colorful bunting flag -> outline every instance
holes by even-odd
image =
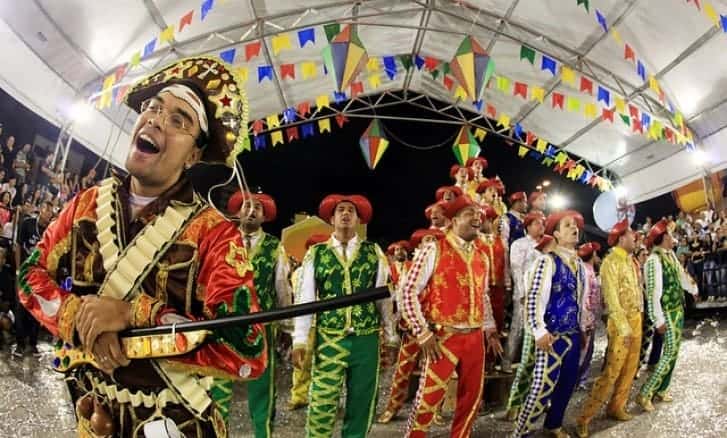
[[[727,16],[723,15],[720,15],[720,19],[723,32],[726,32],[727,34]]]
[[[516,96],[520,95],[523,99],[527,99],[527,93],[528,89],[527,84],[520,82],[515,82],[514,84],[514,88],[513,95]]]
[[[271,44],[273,53],[276,57],[281,51],[285,50],[292,49],[292,45],[290,39],[289,33],[283,33],[272,36],[271,40]]]
[[[316,107],[319,112],[322,108],[326,107],[330,108],[330,99],[328,95],[321,95],[316,98]]]
[[[305,29],[298,31],[298,37],[299,45],[302,49],[309,41],[315,45],[315,28],[308,28],[310,29]]]
[[[589,0],[577,0],[577,6],[581,5],[585,5],[584,6],[587,12],[589,12]]]
[[[316,77],[316,65],[314,62],[308,61],[307,62],[303,62],[300,67],[302,74],[303,79],[314,78]]]
[[[499,76],[496,78],[497,88],[504,93],[509,93],[510,89],[510,83],[509,79],[503,76]]]
[[[713,25],[719,28],[720,26],[720,20],[719,16],[715,10],[711,3],[707,2],[704,5],[704,14],[712,21]]]
[[[542,55],[541,68],[541,70],[549,70],[554,77],[556,74],[556,62],[554,59],[550,58],[545,55]]]
[[[527,154],[529,150],[527,147],[520,145],[519,146],[518,151],[518,155],[520,158],[524,158]]]
[[[274,114],[267,116],[266,121],[268,130],[275,128],[280,126],[280,122],[277,114]]]
[[[369,58],[366,64],[366,68],[368,72],[375,72],[380,70],[379,58],[375,57],[370,57],[372,58]]]
[[[359,81],[360,82],[355,82],[351,83],[350,90],[351,88],[351,97],[352,99],[359,95],[359,94],[363,93],[363,83]]]
[[[632,59],[630,60],[635,61],[635,53],[631,47],[627,44],[625,44],[624,53],[624,59],[627,60]]]
[[[481,100],[488,83],[494,72],[495,65],[492,59],[474,37],[470,36],[466,36],[461,42],[450,64],[451,71],[454,77],[465,90],[470,99],[475,100]]]
[[[580,91],[583,92],[587,93],[590,95],[594,94],[593,93],[593,82],[587,78],[582,76],[581,78],[580,85]]]
[[[496,118],[497,111],[496,109],[493,105],[489,104],[487,104],[486,107],[486,113],[489,118],[494,119]]]
[[[373,170],[377,166],[388,147],[389,143],[379,119],[373,119],[371,123],[362,136],[359,141],[360,148],[369,169]]]
[[[601,115],[603,121],[609,120],[612,124],[614,120],[614,111],[607,108],[602,108],[602,117]]]
[[[160,33],[159,40],[160,43],[165,43],[165,42],[169,43],[173,41],[174,37],[174,25],[170,25]]]
[[[474,133],[474,137],[480,142],[482,142],[485,138],[488,132],[481,128],[476,128]]]
[[[527,46],[523,45],[522,44],[520,51],[520,60],[526,59],[533,65],[535,61],[535,50]]]
[[[311,112],[310,107],[310,103],[306,101],[307,102],[301,102],[297,107],[297,111],[299,115],[303,117],[307,116]]]
[[[266,78],[272,81],[273,79],[273,70],[272,66],[268,65],[260,65],[262,66],[258,66],[258,82],[260,83]]]
[[[428,57],[425,57],[425,66],[426,70],[432,71],[432,70],[436,69],[436,68],[440,61],[430,56],[426,56]]]
[[[219,53],[220,58],[224,61],[230,64],[233,64],[236,52],[236,48],[232,48],[227,50],[226,50]]]
[[[506,115],[505,113],[501,113],[499,117],[497,122],[499,126],[501,126],[504,128],[509,128],[511,119],[510,116]]]
[[[581,101],[577,98],[573,96],[568,96],[567,99],[567,105],[568,111],[575,112],[579,112],[580,110],[581,105]]]
[[[451,78],[450,76],[445,76],[443,80],[443,84],[447,90],[449,90],[451,91],[454,84],[454,82]]]
[[[606,19],[601,12],[597,9],[595,11],[597,21],[601,26],[603,28],[604,32],[608,32],[608,27]]]
[[[552,95],[552,107],[554,108],[558,107],[562,110],[564,108],[564,104],[565,98],[563,94],[555,92],[553,92]]]
[[[541,138],[538,138],[536,144],[536,151],[542,154],[545,153],[548,145],[547,141]]]
[[[463,100],[467,98],[467,93],[464,88],[460,85],[457,85],[456,90],[455,88],[454,98],[459,100]]]
[[[272,131],[270,134],[271,138],[271,142],[273,147],[277,145],[278,144],[280,144],[284,143],[283,134],[284,133],[280,130],[275,130],[277,131]]]
[[[203,22],[207,15],[212,9],[214,0],[204,0],[202,4],[201,5],[201,22],[202,20]]]
[[[139,65],[141,60],[141,53],[138,51],[134,53],[133,54],[130,61],[130,67],[134,67]]]
[[[628,105],[629,110],[629,114],[634,118],[638,118],[639,116],[639,109],[635,106],[631,104]]]
[[[617,97],[613,100],[615,100],[615,107],[616,111],[620,113],[624,113],[625,111],[625,100],[619,97]]]
[[[181,17],[178,27],[178,32],[182,32],[182,31],[187,25],[191,25],[193,16],[194,10],[190,10],[190,11],[185,14],[185,15]]]
[[[301,126],[301,130],[302,138],[307,138],[313,136],[315,133],[314,127],[313,123],[307,123],[302,125]]]
[[[645,67],[641,60],[638,60],[637,63],[637,73],[641,78],[644,82],[646,79],[646,74]]]
[[[340,113],[335,116],[336,125],[337,124],[340,128],[344,127],[342,126],[349,121],[347,117],[341,113]]]
[[[286,129],[286,134],[289,143],[294,140],[298,140],[299,138],[299,134],[297,126],[291,126]]]
[[[381,82],[380,75],[377,73],[373,73],[375,74],[371,74],[368,78],[369,84],[372,89],[378,88],[381,84]]]
[[[390,80],[392,80],[396,77],[397,69],[394,56],[385,56],[383,58],[384,68],[386,73]]]
[[[417,54],[415,57],[414,62],[418,70],[421,70],[424,65],[425,61],[424,58],[423,58]]]
[[[596,104],[590,102],[586,104],[584,109],[584,113],[587,118],[595,118],[597,115],[597,108]]]
[[[142,59],[146,58],[154,52],[155,47],[157,39],[155,38],[154,38],[146,44],[143,50]]]
[[[528,131],[527,130],[525,143],[529,145],[532,144],[536,137],[532,132]]]
[[[318,120],[319,132],[322,133],[327,132],[331,132],[330,120],[329,118],[326,118]]]
[[[324,48],[323,53],[324,64],[329,72],[331,72],[335,80],[336,90],[340,92],[347,89],[363,68],[367,61],[368,56],[366,50],[354,29],[348,24],[342,31],[331,40],[329,45]]]
[[[285,124],[294,122],[297,118],[297,114],[295,108],[291,107],[289,107],[283,111],[283,119]]]
[[[574,71],[570,68],[564,65],[563,65],[561,69],[561,81],[570,85],[575,86],[575,78],[576,76]]]
[[[264,124],[262,120],[259,119],[254,121],[252,125],[252,129],[253,133],[257,136],[260,132],[264,130]]]
[[[259,41],[254,41],[256,42],[252,42],[245,45],[245,60],[248,61],[254,57],[260,56],[259,55],[261,47],[261,42]]]
[[[409,70],[412,66],[413,65],[412,56],[410,55],[400,55],[399,58],[400,61],[405,70]]]
[[[330,43],[334,37],[340,33],[340,24],[336,23],[332,23],[330,24],[324,25],[324,32],[326,35],[328,42]]]
[[[531,100],[537,100],[541,105],[544,101],[545,95],[545,89],[539,86],[532,86],[530,90],[531,92]]]
[[[630,126],[630,117],[626,114],[619,114],[622,120],[625,125]]]
[[[295,65],[293,64],[282,64],[280,67],[280,74],[282,79],[290,78],[291,79],[295,79]]]
[[[616,28],[612,28],[611,30],[611,34],[614,40],[619,44],[623,44],[623,42],[622,38],[620,34]]]
[[[465,166],[468,160],[471,158],[480,155],[481,149],[467,126],[462,126],[457,136],[453,145],[453,152],[458,162],[461,166]]]
[[[610,106],[610,94],[609,90],[608,90],[603,87],[599,85],[598,87],[597,100],[598,101],[602,101],[606,106]]]
[[[248,67],[244,66],[243,66],[236,69],[235,70],[239,77],[242,82],[242,83],[246,83],[248,81],[249,75],[249,71]]]
[[[658,93],[660,92],[660,87],[657,80],[656,79],[653,75],[650,75],[649,78],[649,88]]]
[[[338,92],[334,91],[333,94],[335,104],[339,104],[349,99],[347,97],[345,92]]]
[[[267,146],[266,143],[266,136],[255,136],[254,139],[255,150],[259,150],[263,149]]]

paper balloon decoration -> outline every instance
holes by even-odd
[[[386,138],[381,124],[378,119],[374,119],[361,137],[359,143],[363,155],[369,168],[373,170],[379,162],[384,153],[388,147],[389,143],[388,139]]]
[[[453,146],[453,151],[458,163],[462,166],[466,166],[467,161],[471,158],[479,155],[481,149],[467,126],[463,126],[457,136]]]
[[[477,101],[481,99],[483,95],[488,82],[493,74],[495,67],[494,62],[477,41],[471,36],[467,36],[463,40],[458,48],[456,53],[450,64],[450,68],[452,73],[468,95],[472,100]]]
[[[352,30],[349,24],[337,35],[333,38],[328,46],[323,51],[323,57],[324,63],[328,71],[336,79],[336,91],[340,93],[348,89],[352,81],[355,79],[366,63],[368,59],[367,53],[357,34]]]

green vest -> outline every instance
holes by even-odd
[[[681,284],[679,272],[679,268],[675,259],[659,248],[656,248],[655,251],[661,261],[662,269],[663,286],[661,300],[662,308],[666,311],[684,306],[684,291]]]
[[[275,278],[276,266],[279,254],[280,243],[279,239],[266,233],[262,233],[262,236],[250,252],[251,263],[254,270],[254,283],[258,298],[263,311],[271,310],[277,307],[277,296],[275,284]]]
[[[336,252],[326,243],[314,245],[314,268],[318,299],[328,299],[350,294],[375,287],[377,276],[379,259],[375,244],[367,241],[360,241],[358,249],[354,252],[352,258],[345,264]],[[316,322],[318,329],[333,334],[344,334],[367,335],[378,332],[380,325],[380,316],[374,302],[367,303],[321,313],[316,316]]]

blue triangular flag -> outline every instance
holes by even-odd
[[[232,48],[225,51],[220,52],[219,55],[222,60],[230,64],[233,64],[235,56],[236,50],[235,48]]]
[[[311,42],[315,45],[315,29],[313,28],[301,30],[298,33],[299,44],[302,49],[305,46],[307,42]]]
[[[646,75],[645,68],[641,60],[638,60],[637,63],[637,73],[641,78],[644,82],[646,79]]]
[[[425,59],[418,55],[416,55],[415,58],[415,63],[417,67],[418,70],[421,70],[422,66],[423,67],[425,63]]]
[[[604,30],[604,32],[608,32],[608,26],[606,20],[606,19],[598,9],[596,9],[595,14],[596,12],[596,17],[598,22]]]
[[[721,25],[724,32],[727,33],[727,16],[723,15],[720,15],[721,21]]]
[[[545,154],[547,157],[551,158],[555,158],[555,155],[556,151],[554,146],[549,144],[547,147]]]
[[[555,77],[556,71],[556,62],[554,59],[550,58],[545,55],[542,55],[541,70],[549,70]]]
[[[474,107],[476,108],[478,112],[481,112],[484,104],[484,101],[481,99],[473,102]]]
[[[344,92],[334,92],[333,94],[334,102],[338,104],[339,104],[347,100],[348,99],[346,93]]]
[[[301,125],[301,132],[302,138],[312,137],[315,133],[314,129],[314,125],[311,123],[308,123]]]
[[[265,149],[266,145],[266,136],[264,135],[256,135],[258,136],[254,136],[254,142],[255,150]]]
[[[143,52],[142,58],[145,58],[150,55],[154,52],[156,42],[156,38],[153,38],[150,42],[145,45]]]
[[[523,134],[523,130],[522,126],[518,123],[516,123],[514,127],[514,133],[518,139],[522,139],[521,138]]]
[[[544,156],[536,150],[531,150],[529,153],[531,158],[535,160],[539,160]]]
[[[397,69],[396,64],[394,56],[384,56],[383,59],[384,66],[386,73],[390,80],[392,80],[396,77]]]
[[[609,90],[606,89],[599,85],[598,88],[597,101],[603,101],[606,106],[610,106],[610,94]]]
[[[694,143],[690,142],[689,141],[686,145],[686,147],[687,151],[692,152],[696,151],[695,150],[695,146]]]
[[[290,123],[294,122],[297,118],[297,113],[295,108],[291,107],[286,109],[285,109],[283,113],[283,117],[284,123]]]
[[[592,176],[592,172],[588,170],[585,170],[579,179],[579,183],[580,182],[584,184],[588,183],[588,182]]]
[[[205,0],[201,5],[201,20],[204,20],[213,7],[214,0]]]
[[[671,102],[670,101],[666,103],[668,104],[667,105],[668,109],[672,115],[673,114],[675,113],[675,110]]]
[[[272,81],[273,79],[273,71],[272,66],[268,65],[260,65],[262,66],[258,66],[258,82],[262,82],[266,77]]]
[[[648,113],[644,112],[642,112],[641,117],[641,123],[644,128],[646,128],[651,122],[651,117]]]

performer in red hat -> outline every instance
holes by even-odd
[[[607,411],[608,416],[621,421],[629,421],[633,416],[627,412],[626,406],[633,381],[638,369],[642,329],[643,298],[638,275],[638,266],[633,257],[635,239],[627,218],[613,226],[608,235],[608,243],[613,249],[605,258],[600,269],[603,296],[608,317],[607,329],[609,342],[603,372],[596,380],[589,396],[577,421],[577,432],[580,437],[588,436],[588,424],[604,404],[608,404]],[[582,320],[585,325],[592,324],[590,312],[583,312]],[[584,299],[587,308],[590,293]]]
[[[539,417],[547,410],[545,428],[552,436],[561,437],[568,436],[562,428],[563,417],[576,384],[581,343],[580,339],[581,329],[579,322],[579,299],[586,292],[585,269],[575,250],[583,224],[583,217],[576,211],[569,210],[551,214],[546,220],[545,233],[555,237],[558,245],[553,252],[542,256],[536,262],[529,286],[526,300],[527,325],[533,334],[536,346],[536,358],[529,391],[518,417],[517,424],[513,436],[520,437],[528,434]]]
[[[527,196],[526,192],[516,192],[509,196],[510,209],[506,215],[507,226],[506,231],[503,236],[507,241],[509,246],[516,240],[525,237],[525,231],[523,223],[523,220],[528,209]]]
[[[444,186],[439,188],[438,188],[435,194],[435,198],[437,202],[442,201],[449,202],[453,200],[457,197],[463,195],[464,193],[462,189],[456,186]]]
[[[229,198],[227,207],[229,213],[239,217],[243,243],[254,273],[254,284],[262,309],[266,311],[289,305],[291,300],[291,293],[288,279],[290,270],[286,253],[279,239],[263,231],[262,224],[274,221],[277,215],[277,207],[273,197],[263,193],[245,193],[238,191]],[[276,393],[274,370],[276,362],[274,353],[269,357],[269,364],[265,372],[260,378],[248,383],[248,405],[256,438],[272,436]],[[272,352],[276,349],[277,327],[266,325],[266,341]]]
[[[401,240],[388,245],[386,254],[390,259],[390,273],[391,283],[395,288],[398,287],[400,278],[405,276],[406,264],[409,254],[411,251],[409,241],[405,240]]]
[[[531,193],[528,199],[528,202],[531,208],[531,211],[539,211],[545,214],[547,207],[547,193],[540,191],[536,191]]]
[[[504,329],[505,309],[505,290],[510,286],[509,271],[509,262],[507,254],[507,246],[504,239],[494,232],[494,225],[493,221],[497,220],[497,214],[493,208],[486,204],[482,209],[483,217],[481,223],[481,233],[479,237],[489,261],[489,296],[498,333],[502,333]],[[495,357],[489,357],[490,364],[494,366]]]
[[[646,263],[645,269],[648,316],[658,332],[664,336],[663,352],[655,369],[641,388],[637,402],[646,411],[654,411],[652,400],[655,395],[660,401],[669,402],[674,400],[668,391],[680,347],[684,317],[684,290],[692,294],[695,300],[699,300],[697,285],[681,265],[673,251],[676,242],[669,231],[669,221],[661,220],[651,228],[646,238],[647,246],[653,249]]]
[[[433,204],[432,204],[425,209],[425,216],[430,222],[430,228],[435,228],[441,230],[446,230],[449,225],[449,220],[444,213],[444,209],[445,201],[439,201]]]
[[[314,345],[315,339],[314,335],[315,331],[313,326],[309,333],[303,363],[294,363],[293,367],[291,395],[288,405],[289,410],[295,410],[308,405],[308,396],[311,380],[311,370]],[[300,266],[293,272],[291,281],[293,286],[295,304],[300,302],[300,278],[302,271]],[[327,234],[314,234],[309,236],[305,243],[306,252],[312,246],[316,244],[326,242],[331,236]]]
[[[416,339],[411,333],[405,318],[399,315],[399,331],[401,335],[401,342],[391,386],[389,400],[384,411],[378,419],[379,423],[388,423],[395,417],[405,402],[409,387],[409,382],[420,356],[420,349]],[[445,234],[437,229],[430,228],[416,230],[412,235],[409,242],[409,246],[416,251],[429,244],[433,244],[439,239],[444,238]],[[401,299],[400,292],[406,277],[406,272],[398,283],[397,292],[397,302],[400,306],[399,313],[403,313],[401,309]]]
[[[23,305],[55,336],[79,350],[56,358],[55,367],[64,367],[70,357],[91,351],[95,361],[66,371],[81,436],[132,436],[160,417],[187,436],[225,437],[230,404],[228,391],[233,381],[258,379],[265,371],[269,357],[262,325],[218,330],[198,347],[185,335],[163,335],[155,340],[138,337],[123,346],[118,335],[126,329],[149,327],[194,319],[199,320],[261,311],[249,261],[240,234],[234,224],[194,195],[190,170],[201,162],[232,166],[247,142],[247,106],[243,85],[232,68],[216,58],[200,57],[182,59],[153,73],[132,87],[126,98],[128,106],[138,113],[125,166],[129,176],[115,175],[78,194],[48,227],[40,243],[20,269],[18,294]]]
[[[472,172],[472,176],[469,183],[467,193],[471,198],[477,202],[479,202],[479,195],[477,192],[477,188],[481,182],[487,179],[483,173],[488,167],[488,162],[486,158],[478,156],[476,157],[468,158],[466,165]]]
[[[481,209],[468,197],[462,196],[447,204],[447,215],[452,221],[452,227],[445,238],[424,247],[417,254],[401,291],[404,315],[425,356],[419,388],[407,429],[406,437],[424,437],[444,396],[448,382],[456,370],[458,376],[457,402],[451,432],[452,437],[469,437],[482,397],[485,353],[483,331],[486,335],[488,349],[500,353],[501,348],[487,292],[489,268],[485,250],[477,237],[481,224]]]
[[[588,295],[582,299],[582,308],[581,306],[583,325],[586,331],[583,335],[586,339],[585,343],[586,349],[581,355],[578,385],[585,385],[588,378],[588,373],[593,354],[595,336],[594,336],[596,325],[601,316],[602,308],[602,298],[597,269],[599,268],[601,261],[599,254],[601,250],[601,245],[597,242],[593,241],[581,245],[578,249],[578,255],[584,263],[586,270],[586,278],[588,282]]]
[[[455,186],[459,188],[463,193],[467,193],[469,189],[470,183],[474,175],[472,170],[468,167],[456,164],[451,167],[450,172],[450,176],[455,182]]]
[[[394,355],[398,340],[393,325],[393,319],[390,299],[325,312],[316,315],[315,335],[316,339],[306,431],[307,436],[331,436],[334,430],[342,386],[346,384],[346,405],[343,428],[343,436],[366,436],[373,420],[379,373],[379,333],[383,324],[387,355]],[[357,225],[369,223],[373,213],[371,205],[365,197],[358,195],[336,195],[325,197],[319,206],[319,216],[335,228],[328,242],[311,246],[303,259],[300,286],[300,302],[304,303],[319,299],[327,299],[387,285],[389,270],[385,256],[377,244],[359,238],[356,232]],[[303,316],[295,319],[293,361],[299,366],[303,363],[308,337],[312,324],[312,316]]]

